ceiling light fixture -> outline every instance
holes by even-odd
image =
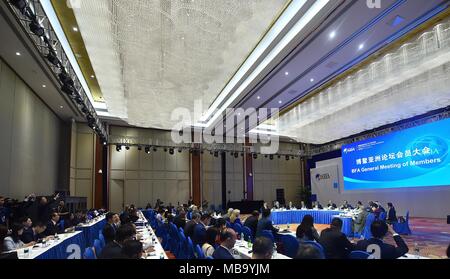
[[[358,48],[360,49],[358,50],[362,50],[364,48],[364,44],[360,44]]]
[[[73,27],[73,30],[74,32],[78,32],[79,31],[77,27]]]
[[[336,31],[332,31],[329,35],[330,40],[331,39],[334,39],[336,36]]]
[[[21,56],[21,53],[20,52],[16,52],[16,56]]]

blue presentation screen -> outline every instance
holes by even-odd
[[[409,187],[450,186],[450,158],[449,154],[450,138],[450,118],[379,137],[343,146],[342,151],[344,186],[344,190],[356,190]]]

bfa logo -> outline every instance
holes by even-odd
[[[382,8],[381,7],[381,0],[367,0],[367,7],[371,9],[377,8],[378,9]]]
[[[316,174],[315,178],[316,178],[317,181],[328,179],[332,178],[329,176],[331,175],[327,173],[325,174]]]
[[[355,151],[355,148],[344,148],[343,152],[344,154],[349,153]]]

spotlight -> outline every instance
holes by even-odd
[[[174,149],[172,148],[169,149],[169,154],[172,155],[174,155]]]
[[[21,11],[22,15],[24,13],[27,6],[27,4],[26,0],[10,0],[11,4],[16,8]]]
[[[180,147],[178,150],[179,153],[182,153],[182,149]]]
[[[58,58],[54,52],[52,51],[50,51],[47,55],[46,57],[50,63],[54,65],[54,66],[58,66],[60,63],[59,59]]]
[[[282,158],[281,157],[281,155],[278,155],[278,159]]]
[[[285,157],[287,162],[288,161],[289,161],[290,158],[289,155],[286,155]]]
[[[244,152],[241,152],[240,156],[241,155],[242,158],[244,156]]]
[[[126,148],[126,150],[130,150],[130,146],[128,145],[124,148]]]
[[[213,151],[210,151],[210,155],[213,155]]]
[[[153,147],[153,152],[157,152],[157,148],[155,147]]]
[[[167,152],[168,149],[166,148],[164,148],[164,152]]]
[[[218,157],[218,155],[219,155],[217,151],[214,152],[214,157]]]
[[[116,145],[116,151],[119,152],[122,150],[122,146],[120,145]]]
[[[293,156],[291,156],[291,159],[294,160],[296,158]]]
[[[151,147],[147,146],[145,148],[145,153],[150,154],[150,148]]]
[[[237,151],[234,155],[235,158],[238,158],[239,154]]]
[[[272,153],[269,157],[270,160],[273,160],[274,159],[274,155]]]
[[[230,156],[234,157],[232,156],[234,156],[234,152],[230,152]]]
[[[268,158],[268,155],[267,154],[263,157]]]
[[[34,21],[32,21],[29,25],[30,31],[36,35],[40,37],[44,36],[45,35],[45,31],[43,27],[38,23]]]
[[[253,153],[253,159],[257,159],[257,157],[258,157],[256,153]]]
[[[138,145],[138,151],[141,151],[142,150],[142,146]]]

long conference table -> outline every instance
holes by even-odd
[[[302,222],[304,215],[311,215],[314,219],[314,224],[330,224],[334,217],[340,218],[343,222],[342,232],[349,237],[352,233],[352,220],[351,216],[347,216],[345,211],[337,210],[319,210],[301,209],[298,210],[273,210],[271,214],[272,220],[275,225],[288,224],[299,224]]]
[[[104,227],[106,223],[106,219],[104,215],[97,217],[93,220],[90,222],[86,224],[81,224],[76,227],[76,231],[81,231],[84,235],[87,247],[92,247],[94,244],[94,240],[99,238],[99,233]]]

